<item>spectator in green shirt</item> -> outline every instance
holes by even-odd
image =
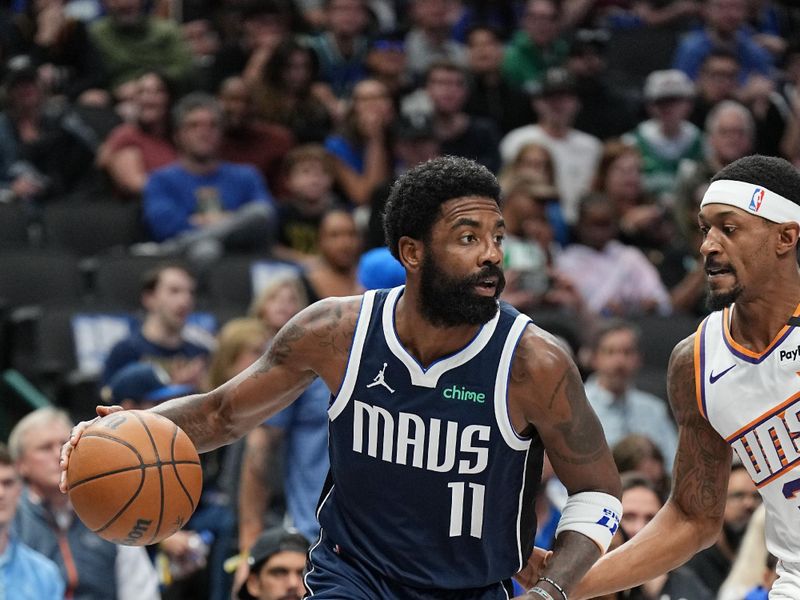
[[[567,59],[569,45],[560,35],[560,15],[558,5],[554,0],[529,0],[522,18],[522,27],[513,37],[505,53],[502,70],[505,79],[515,86],[526,88],[537,84],[548,68],[564,65]]]
[[[90,37],[99,51],[110,81],[110,89],[116,92],[121,85],[131,81],[145,72],[157,69],[173,82],[179,84],[188,80],[192,64],[192,56],[177,24],[171,21],[150,16],[145,12],[143,0],[104,0],[107,15],[93,23],[90,28]]]

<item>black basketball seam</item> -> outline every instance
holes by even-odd
[[[124,440],[108,434],[91,432],[89,433],[83,433],[81,437],[83,438],[90,437],[96,437],[110,440],[121,444],[131,450],[136,456],[139,460],[140,464],[139,466],[143,465],[144,461],[139,451],[133,446],[128,442]]]
[[[141,417],[136,412],[132,412],[133,416],[138,420],[139,420],[146,432],[152,444],[158,468],[160,487],[160,502],[159,515],[155,530],[150,540],[151,545],[154,542],[159,532],[163,518],[164,508],[164,485],[161,461],[155,441],[147,425]]]
[[[175,456],[174,452],[176,439],[178,434],[178,428],[175,424],[170,450],[171,456],[171,462],[176,479],[190,502],[192,513],[195,511],[195,502],[182,481],[177,468],[178,461],[175,461]]]
[[[111,520],[106,523],[105,525],[98,529],[94,530],[94,533],[100,533],[109,527],[122,515],[138,496],[144,484],[146,477],[145,469],[141,469],[141,478],[139,486],[133,495]]]
[[[111,471],[107,471],[78,481],[70,485],[69,491],[71,491],[83,484],[100,479],[104,477],[118,474],[137,470],[141,470],[158,466],[158,464],[144,464],[136,466],[127,467]],[[200,465],[201,463],[197,461],[174,461],[174,464],[183,464]]]

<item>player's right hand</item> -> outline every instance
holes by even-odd
[[[112,406],[98,405],[96,408],[97,417],[89,421],[83,421],[77,424],[72,430],[69,438],[66,443],[62,446],[60,461],[61,475],[59,487],[62,493],[67,493],[67,487],[66,476],[70,455],[73,449],[77,444],[84,430],[100,418],[112,413],[124,410],[123,406]]]

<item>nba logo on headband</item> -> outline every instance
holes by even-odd
[[[764,197],[765,193],[764,189],[760,188],[755,188],[751,198],[749,206],[749,210],[754,212],[758,212],[762,204]]]

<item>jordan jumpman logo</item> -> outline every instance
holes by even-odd
[[[380,385],[385,387],[392,394],[396,391],[390,387],[385,381],[384,373],[388,363],[383,363],[383,367],[374,378],[373,383],[366,385],[367,388],[375,387]]]

